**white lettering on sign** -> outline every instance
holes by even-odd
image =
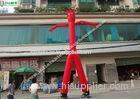
[[[14,8],[18,6],[18,0],[0,0],[0,13],[14,13],[15,11],[15,9]]]

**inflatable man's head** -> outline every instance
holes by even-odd
[[[74,22],[75,20],[75,11],[72,9],[67,9],[66,12],[67,12],[67,16],[68,22]]]

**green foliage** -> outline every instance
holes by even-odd
[[[33,13],[34,11],[34,9],[25,9],[17,7],[15,9],[15,13]]]
[[[110,6],[106,4],[102,4],[98,10],[98,12],[104,12],[111,11],[111,7]]]
[[[97,12],[98,10],[98,8],[94,6],[89,4],[90,5],[80,5],[79,10],[78,8],[79,12]]]
[[[56,10],[62,12],[67,11],[65,10],[70,8],[70,6],[64,4],[60,6],[58,6],[57,5]]]
[[[56,13],[63,12],[67,9],[69,8],[69,6],[64,4],[62,5],[51,7],[46,8],[48,7],[44,7],[36,8],[35,12],[38,13],[54,13],[58,12]]]
[[[122,6],[121,6],[117,8],[116,7],[116,12],[124,12],[125,10],[126,9]]]
[[[139,7],[135,9],[134,8],[134,12],[140,12],[140,7]]]
[[[130,7],[119,6],[121,7],[116,8],[116,12],[133,12],[133,10],[131,9],[128,8]]]
[[[124,6],[120,6],[116,8],[112,8],[111,10],[111,6],[107,4],[103,4],[97,7],[96,5],[92,4],[80,4],[78,9],[76,10],[79,12],[125,12],[123,13],[128,12],[140,12],[140,7],[133,9],[128,8],[130,7]],[[37,8],[25,9],[18,7],[15,8],[15,13],[64,13],[66,9],[70,8],[70,5],[68,4],[56,4],[55,6],[47,7],[41,7]]]
[[[40,7],[36,8],[35,12],[38,13],[45,13],[49,10],[45,7],[41,7],[39,8]]]

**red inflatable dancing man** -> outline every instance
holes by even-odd
[[[67,97],[67,95],[69,87],[70,75],[71,77],[72,64],[74,63],[76,68],[77,74],[78,72],[79,79],[83,93],[83,95],[81,96],[87,97],[89,96],[89,92],[88,83],[85,76],[82,66],[79,55],[78,55],[76,47],[76,38],[75,25],[84,24],[90,25],[92,26],[96,26],[100,23],[95,23],[84,21],[79,21],[75,22],[75,11],[72,9],[68,9],[67,11],[67,15],[68,23],[57,24],[52,27],[49,31],[52,31],[58,27],[64,27],[68,26],[69,30],[69,48],[71,52],[67,57],[66,64],[63,77],[63,81],[62,85],[61,94],[62,96],[60,97]]]

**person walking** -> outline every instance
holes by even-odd
[[[59,91],[61,94],[62,82],[63,77],[61,75],[60,78],[57,82],[58,89],[58,93]]]
[[[31,93],[31,99],[39,99],[38,92],[39,86],[37,82],[36,83],[36,79],[34,80],[33,81],[29,89],[29,90]]]
[[[13,81],[10,81],[9,83],[8,90],[7,99],[14,99],[14,94],[15,96],[14,90],[15,92],[15,86]]]

